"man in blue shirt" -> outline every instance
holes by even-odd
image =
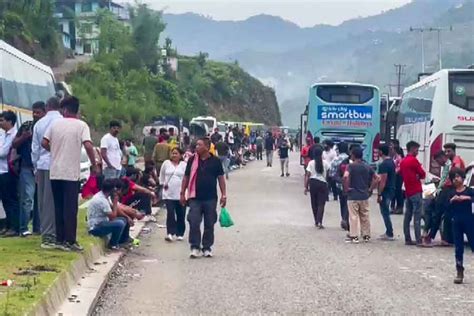
[[[31,158],[31,149],[33,130],[34,124],[45,115],[46,111],[44,102],[40,101],[32,104],[33,121],[28,121],[22,124],[17,133],[12,145],[16,150],[21,159],[20,164],[19,185],[20,207],[20,236],[25,237],[31,235],[31,233],[28,229],[28,225],[34,205],[35,187],[35,180],[33,166]],[[33,216],[33,231],[38,234],[39,232],[38,216]]]

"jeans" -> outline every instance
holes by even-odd
[[[220,160],[227,179],[229,178],[229,171],[230,159],[226,156],[219,156],[219,158]]]
[[[56,243],[62,243],[66,242],[72,244],[76,243],[77,231],[78,200],[80,185],[79,181],[55,180],[51,180],[51,183],[54,200],[55,210],[56,236]]]
[[[448,241],[448,239],[452,241],[452,237],[451,230],[446,224],[447,223],[452,226],[452,219],[449,215],[449,202],[448,198],[449,194],[449,189],[442,189],[439,193],[434,202],[434,211],[432,214],[430,225],[430,233],[429,235],[431,239],[435,239],[437,233],[443,221],[444,217],[445,221],[444,229],[448,228],[448,231],[444,231],[444,235],[442,236],[442,240]],[[451,236],[445,236],[451,234]]]
[[[131,207],[138,210],[143,213],[147,215],[151,215],[152,211],[152,203],[150,195],[143,193],[135,193],[129,200],[126,204]]]
[[[41,232],[41,227],[39,211],[38,204],[38,187],[35,182],[35,190],[33,207],[32,224],[33,233],[40,234]]]
[[[403,180],[401,175],[400,174],[396,174],[396,180],[395,195],[391,203],[391,208],[395,210],[403,211],[404,203],[404,194],[402,188],[403,184]]]
[[[167,230],[167,234],[174,235],[179,237],[183,237],[185,232],[185,219],[186,207],[182,206],[179,200],[165,200],[167,211],[167,217],[166,222]]]
[[[256,152],[257,160],[263,160],[263,147],[261,145],[257,145]]]
[[[112,234],[109,242],[109,247],[116,246],[126,242],[130,239],[129,232],[130,227],[126,218],[122,217],[118,217],[110,221],[106,221],[102,222],[89,231],[90,234],[96,237],[103,237]]]
[[[190,209],[187,217],[190,227],[189,238],[189,242],[191,249],[201,249],[201,241],[202,243],[202,250],[211,250],[211,248],[214,243],[214,226],[218,218],[216,209],[217,205],[217,200],[208,200],[204,201],[193,199],[191,199],[189,203]],[[201,229],[200,229],[203,218],[204,218],[204,232],[201,238]]]
[[[19,233],[19,208],[17,186],[18,181],[15,176],[9,173],[0,174],[0,198],[2,202],[6,216],[6,228],[13,231]]]
[[[349,217],[348,198],[346,194],[340,189],[338,187],[338,192],[340,208],[341,221],[345,223],[347,226],[347,230],[350,230]]]
[[[328,194],[328,188],[327,183],[316,179],[310,179],[309,183],[310,187],[311,204],[314,218],[316,225],[320,224],[322,225],[323,218],[324,214],[325,205],[327,200]]]
[[[388,237],[392,237],[394,236],[392,222],[390,216],[390,204],[393,198],[394,198],[395,192],[393,191],[386,191],[388,192],[383,192],[382,197],[381,203],[378,205],[380,205],[380,209],[386,229],[386,233],[385,233]]]
[[[38,188],[37,193],[37,197],[38,211],[40,219],[40,229],[43,242],[54,242],[56,239],[56,229],[55,208],[50,177],[49,174],[49,170],[37,170]]]
[[[474,216],[471,212],[462,213],[456,214],[452,220],[452,226],[454,238],[455,252],[456,266],[463,266],[464,240],[464,234],[466,234],[471,249],[474,253]]]
[[[289,174],[289,158],[282,158],[284,159],[280,159],[281,168],[281,172],[283,176],[285,174],[285,170],[286,170],[286,174]]]
[[[119,170],[116,169],[112,167],[106,167],[103,171],[104,180],[105,179],[116,179],[120,177],[121,173],[121,169]]]
[[[266,156],[267,166],[272,166],[273,160],[273,150],[266,150]]]
[[[20,206],[20,223],[19,232],[22,233],[28,231],[28,224],[30,220],[34,204],[35,188],[35,177],[31,168],[21,168],[19,178],[19,184]]]
[[[410,230],[410,225],[412,217],[414,218],[414,227],[416,242],[421,244],[421,220],[422,200],[422,196],[421,192],[406,198],[406,210],[404,218],[403,226],[405,238],[405,242],[412,242]]]

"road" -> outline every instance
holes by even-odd
[[[164,240],[165,230],[153,226],[151,233],[142,236],[142,246],[128,255],[104,291],[96,310],[96,315],[183,315],[210,314],[214,315],[269,314],[316,314],[339,313],[389,314],[469,314],[474,308],[474,257],[469,250],[466,254],[466,284],[454,286],[454,250],[449,248],[424,249],[404,246],[402,235],[402,216],[393,215],[395,234],[399,236],[395,242],[373,241],[367,244],[344,244],[345,233],[339,227],[339,210],[337,202],[328,202],[324,221],[327,228],[322,230],[315,229],[308,197],[303,196],[303,170],[298,164],[296,154],[292,154],[289,178],[280,178],[278,168],[266,168],[264,162],[252,162],[244,169],[232,173],[228,191],[229,209],[237,225],[228,229],[216,228],[215,258],[192,260],[188,258],[189,249],[185,242],[168,244]],[[371,203],[372,236],[376,237],[385,231],[377,204]]]

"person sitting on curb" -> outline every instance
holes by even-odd
[[[112,250],[118,250],[120,246],[130,242],[131,240],[129,235],[130,225],[128,218],[120,217],[118,213],[119,194],[116,190],[116,181],[107,178],[102,184],[101,191],[95,194],[91,200],[88,206],[87,216],[88,220],[88,230],[91,235],[98,237],[111,236],[109,243],[108,248]]]

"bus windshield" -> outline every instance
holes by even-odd
[[[449,91],[450,103],[463,109],[470,111],[474,111],[474,73],[458,73],[454,72],[449,75]]]
[[[374,89],[370,87],[356,86],[332,85],[326,85],[322,86],[317,86],[317,96],[326,102],[331,103],[358,104],[362,104],[367,102],[374,97]]]

